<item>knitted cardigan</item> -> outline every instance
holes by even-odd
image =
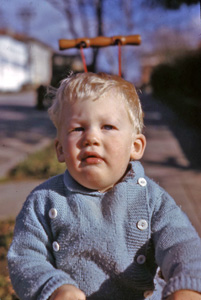
[[[82,187],[66,172],[50,179],[35,189],[29,196],[16,220],[14,238],[8,253],[8,262],[11,280],[17,294],[21,300],[46,300],[60,286],[64,284],[73,284],[85,292],[88,300],[141,300],[147,298],[153,300],[164,299],[173,292],[180,289],[188,289],[201,292],[201,240],[186,216],[165,191],[145,175],[143,168],[139,162],[132,162],[130,170],[121,182],[116,185],[109,191],[102,193]],[[155,275],[158,266],[164,280]]]

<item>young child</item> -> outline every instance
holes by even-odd
[[[72,76],[62,81],[54,102],[49,111],[51,118],[57,129],[57,136],[55,142],[56,151],[59,162],[65,162],[67,169],[64,174],[53,177],[39,186],[30,194],[17,218],[13,241],[8,253],[9,270],[13,286],[20,299],[25,300],[137,300],[148,299],[155,300],[164,299],[197,300],[201,299],[201,241],[188,219],[167,193],[144,174],[143,168],[139,161],[143,155],[146,143],[142,130],[143,126],[143,115],[139,99],[133,85],[119,77],[105,74],[81,73]]]

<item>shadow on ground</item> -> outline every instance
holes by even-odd
[[[176,168],[182,168],[188,170],[190,169],[201,170],[201,161],[200,157],[201,151],[201,128],[196,128],[187,123],[183,120],[174,112],[168,107],[164,104],[154,99],[152,95],[150,94],[143,93],[140,97],[145,115],[145,125],[159,126],[168,126],[176,138],[179,143],[182,150],[188,160],[190,164],[187,168],[179,165],[174,159],[175,158],[169,157],[166,161],[160,162],[156,163],[160,165],[172,166]],[[150,164],[153,162],[149,162]]]
[[[11,138],[15,138],[28,144],[33,144],[37,143],[40,138],[44,137],[48,137],[53,138],[55,135],[55,129],[53,125],[49,119],[48,115],[46,111],[38,111],[33,107],[14,105],[0,105],[1,116],[0,121],[0,137],[2,141],[5,137],[7,139]]]

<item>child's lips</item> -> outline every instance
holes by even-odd
[[[82,162],[84,162],[88,164],[97,164],[102,162],[103,160],[103,159],[98,153],[94,152],[86,152],[82,157]]]

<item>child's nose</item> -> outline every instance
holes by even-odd
[[[84,146],[99,145],[100,143],[100,141],[98,135],[95,131],[89,130],[91,131],[87,131],[84,136],[83,144]]]

